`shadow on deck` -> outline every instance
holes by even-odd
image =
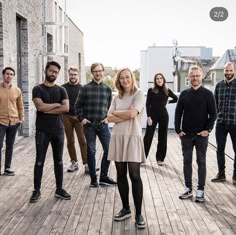
[[[121,208],[121,204],[117,187],[109,187],[89,188],[90,177],[84,174],[84,169],[80,161],[80,170],[73,173],[67,173],[66,169],[69,164],[69,159],[66,146],[64,150],[64,187],[72,196],[71,201],[62,201],[54,198],[55,185],[52,156],[50,148],[45,164],[42,186],[42,196],[39,202],[32,204],[28,202],[33,189],[33,169],[35,158],[35,152],[34,137],[21,139],[15,146],[12,166],[16,173],[16,177],[0,176],[0,234],[32,235],[37,234],[79,234],[83,235],[88,234],[182,234],[236,234],[236,186],[232,185],[233,160],[228,158],[226,165],[227,181],[223,183],[213,183],[209,180],[217,174],[216,155],[215,150],[212,146],[208,146],[207,161],[207,175],[205,195],[205,203],[201,204],[188,200],[183,201],[177,198],[183,189],[182,156],[180,142],[178,136],[170,131],[168,137],[168,151],[164,166],[158,166],[155,161],[156,137],[154,140],[147,163],[142,167],[141,171],[144,188],[143,212],[147,225],[145,230],[137,230],[134,223],[134,208],[132,196],[130,189],[130,201],[132,212],[132,218],[125,221],[115,223],[111,217]],[[194,157],[193,168],[193,184],[195,192],[197,184],[197,171],[196,162]],[[101,144],[97,144],[97,158],[99,167],[102,154]],[[113,162],[110,168],[110,176],[116,178],[116,170]]]

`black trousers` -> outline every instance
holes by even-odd
[[[36,160],[34,168],[34,186],[35,190],[40,190],[44,164],[49,143],[51,143],[53,153],[54,167],[54,172],[56,180],[56,186],[57,190],[62,188],[63,176],[63,163],[62,156],[63,158],[64,137],[64,132],[60,133],[54,134],[37,131],[36,132],[36,138],[35,136],[36,144]]]
[[[192,136],[186,135],[182,137],[181,138],[182,149],[183,155],[183,168],[184,172],[185,186],[191,189],[192,189],[192,166],[193,152],[193,148],[195,145],[196,153],[196,159],[198,166],[198,189],[200,190],[204,190],[205,183],[206,179],[206,155],[208,143],[208,137],[204,137],[197,135]]]
[[[165,157],[166,157],[167,147],[167,138],[168,126],[169,118],[168,114],[160,118],[154,117],[152,120],[153,122],[151,126],[149,126],[147,125],[145,134],[144,139],[144,146],[146,157],[148,157],[149,152],[152,142],[154,134],[156,129],[157,123],[159,124],[158,129],[158,139],[156,155],[156,160],[159,161],[164,161]]]

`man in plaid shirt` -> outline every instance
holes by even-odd
[[[105,185],[112,186],[118,184],[107,175],[110,163],[107,159],[110,139],[110,133],[107,120],[107,113],[111,103],[112,97],[112,91],[110,87],[103,82],[104,72],[104,66],[100,63],[95,63],[91,65],[91,72],[93,76],[93,80],[87,84],[83,86],[80,90],[79,95],[75,104],[75,111],[79,119],[84,125],[84,133],[86,138],[87,144],[87,159],[90,173],[91,181],[90,187],[98,187],[96,172],[96,162],[95,158],[96,150],[96,137],[97,135],[102,145],[104,151],[102,160],[101,165],[100,180],[100,185]]]
[[[231,62],[227,62],[224,67],[224,73],[225,79],[221,81],[216,85],[215,92],[215,96],[218,114],[217,116],[216,131],[217,153],[218,173],[215,178],[212,179],[212,182],[221,182],[226,180],[225,171],[225,149],[226,141],[228,133],[230,134],[235,155],[234,160],[234,168],[232,180],[233,180],[233,184],[236,184],[236,86],[235,69],[235,65]]]

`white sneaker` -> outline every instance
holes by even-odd
[[[85,174],[89,174],[90,173],[88,165],[89,164],[85,164],[84,168],[85,170]]]
[[[197,190],[195,200],[197,202],[204,202],[204,190]]]
[[[179,197],[179,199],[187,199],[192,197],[192,190],[190,188],[186,187],[185,187],[184,191]]]
[[[72,161],[71,164],[67,170],[69,172],[73,172],[79,169],[78,164],[78,162]]]
[[[164,164],[164,162],[162,161],[157,161],[157,163],[159,166],[163,166]]]

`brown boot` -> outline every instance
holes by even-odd
[[[210,180],[213,182],[221,182],[226,181],[226,179],[225,172],[219,172],[216,176],[216,177]]]

